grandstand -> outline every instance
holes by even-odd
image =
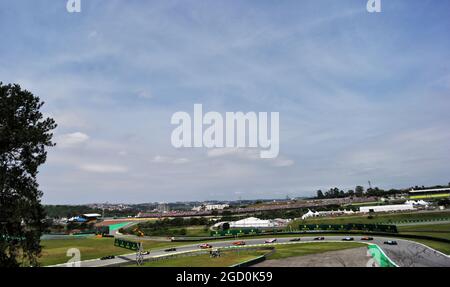
[[[416,190],[412,189],[409,193],[409,198],[412,199],[426,199],[441,198],[450,197],[450,188],[435,188],[433,189],[418,189]]]

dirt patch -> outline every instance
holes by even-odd
[[[337,251],[333,251],[316,254],[273,260],[267,260],[257,264],[253,267],[366,267],[371,257],[368,255],[366,246],[360,248],[356,248]]]

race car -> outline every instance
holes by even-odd
[[[238,241],[231,243],[236,246],[239,246],[247,244],[244,242],[246,241]]]
[[[387,241],[385,241],[384,244],[389,245],[398,245],[397,241],[389,240]]]
[[[343,241],[352,241],[355,239],[352,237],[346,237],[341,240]]]
[[[296,242],[301,241],[301,238],[294,238],[289,240],[291,242]]]
[[[166,252],[172,252],[178,250],[175,248],[169,248],[164,250]]]
[[[362,237],[361,240],[364,241],[369,241],[373,240],[373,237]]]
[[[113,259],[116,257],[113,255],[108,255],[110,256],[105,256],[100,258],[100,260],[106,260]]]
[[[202,249],[208,249],[213,247],[209,244],[205,243],[198,246]]]
[[[265,243],[274,243],[278,240],[275,238],[271,239],[265,240]]]
[[[325,240],[325,238],[323,237],[317,237],[313,239],[316,240],[320,240],[318,241]]]

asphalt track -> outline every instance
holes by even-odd
[[[407,240],[394,238],[380,237],[376,237],[371,241],[361,241],[361,236],[353,236],[355,242],[360,242],[377,244],[382,250],[394,263],[400,267],[450,267],[450,257],[425,245]],[[117,256],[113,259],[105,260],[96,259],[83,261],[79,262],[81,267],[103,267],[127,263],[133,263],[136,258],[136,254],[129,254],[127,255]],[[301,244],[305,242],[340,242],[345,236],[325,236],[325,240],[321,241],[316,241],[312,237],[301,237],[301,242],[291,242],[289,240],[297,237],[287,237],[277,238],[276,244]],[[144,255],[144,260],[153,257],[159,257],[174,253],[179,253],[199,250],[199,244],[189,244],[191,245],[178,246],[175,252],[165,252],[164,249],[158,250],[152,250],[149,255]],[[258,238],[256,239],[245,239],[246,247],[262,245],[271,245],[264,243],[267,238]],[[233,241],[214,241],[209,243],[214,247],[218,248],[231,247]],[[383,243],[389,240],[393,240],[397,241],[398,245],[387,245]],[[66,267],[66,264],[60,264],[53,267]]]

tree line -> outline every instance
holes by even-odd
[[[349,197],[369,197],[373,196],[377,197],[388,196],[396,195],[404,193],[412,189],[417,190],[441,188],[446,188],[450,187],[450,182],[447,186],[439,185],[432,186],[428,187],[422,186],[415,186],[408,189],[392,189],[386,190],[376,187],[365,190],[364,187],[359,185],[352,189],[345,191],[336,187],[331,188],[327,191],[323,192],[322,190],[317,190],[316,195],[317,199],[342,198]]]

